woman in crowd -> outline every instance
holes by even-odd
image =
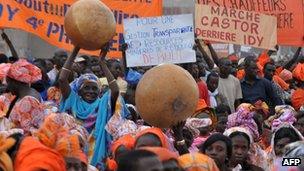
[[[103,161],[107,156],[107,148],[111,138],[107,132],[104,128],[110,118],[112,114],[115,109],[115,104],[117,99],[119,95],[119,90],[116,81],[111,73],[107,67],[104,59],[106,55],[108,50],[108,46],[107,45],[100,57],[100,63],[105,74],[108,80],[110,90],[101,97],[99,97],[101,87],[99,85],[99,79],[93,74],[86,74],[82,75],[77,79],[72,82],[70,87],[67,79],[71,73],[72,64],[79,49],[75,49],[72,54],[67,60],[62,69],[62,71],[59,76],[59,87],[61,91],[62,95],[62,100],[60,106],[60,112],[67,112],[71,114],[78,120],[83,123],[84,126],[91,135],[90,140],[89,158],[92,165],[97,166],[103,167]]]
[[[234,127],[225,131],[224,135],[226,135],[230,137],[232,142],[232,154],[231,158],[229,162],[229,165],[231,168],[238,169],[246,171],[263,171],[263,169],[250,163],[249,164],[248,158],[249,156],[250,144],[253,143],[253,139],[250,132],[245,128],[239,127]]]
[[[232,144],[230,138],[227,137],[219,133],[216,133],[212,135],[200,146],[200,152],[201,152],[207,155],[213,159],[215,160],[220,171],[229,171],[229,161],[231,157],[232,153]]]
[[[168,139],[165,134],[160,130],[162,129],[156,128],[149,128],[140,132],[136,135],[135,148],[136,149],[147,146],[154,147],[161,147],[169,149],[169,144]]]

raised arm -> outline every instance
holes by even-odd
[[[61,91],[63,99],[67,99],[69,97],[71,90],[68,79],[70,74],[73,74],[72,69],[72,65],[80,49],[79,47],[75,47],[73,50],[72,54],[68,58],[65,63],[61,70],[58,80],[59,86],[59,88]]]
[[[119,88],[115,78],[114,77],[107,66],[105,59],[106,56],[109,49],[109,45],[106,45],[103,49],[100,56],[100,64],[109,84],[109,87],[111,91],[111,106],[113,110],[111,111],[114,111],[115,107],[116,101],[119,95]]]
[[[4,31],[3,29],[2,32],[1,36],[4,41],[5,39],[5,41],[9,47],[13,57],[17,58],[18,59],[19,59],[18,55],[12,43],[5,32]]]
[[[267,54],[269,57],[275,52],[279,50],[279,46],[277,44],[275,47],[276,51],[274,50],[268,50]]]
[[[129,44],[125,43],[121,45],[122,57],[122,66],[123,64],[122,70],[124,74],[128,73],[127,63],[126,60],[126,51],[128,47],[128,45]]]
[[[301,51],[301,47],[299,47],[291,60],[286,63],[283,67],[284,68],[288,70],[290,70],[292,66],[297,60],[297,58],[298,58]]]
[[[212,45],[210,44],[212,43],[208,43],[205,45],[207,45],[211,53],[211,56],[215,64],[218,66],[219,62],[219,58]]]
[[[195,40],[195,41],[197,45],[199,51],[202,53],[203,57],[207,64],[210,70],[212,70],[214,66],[214,62],[208,55],[202,46],[198,39]]]

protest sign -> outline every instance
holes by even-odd
[[[177,15],[157,17],[142,18],[132,19],[126,19],[124,22],[124,29],[125,27],[124,36],[125,40],[128,45],[128,50],[126,51],[127,59],[127,67],[142,66],[146,66],[157,65],[163,63],[178,63],[195,62],[196,59],[195,55],[195,51],[192,49],[194,44],[193,18],[192,14],[187,14],[185,15]]]
[[[283,45],[304,46],[304,0],[232,0],[234,1],[228,0],[196,0],[199,4],[215,6],[221,6],[236,9],[249,11],[253,11],[266,14],[276,16],[277,18],[278,38],[278,44]]]
[[[72,50],[73,46],[69,38],[67,38],[63,25],[64,21],[64,16],[68,9],[77,0],[66,0],[62,1],[56,0],[0,0],[0,28],[7,28],[19,29],[36,35],[51,44],[60,48],[63,48],[67,50]],[[113,11],[117,24],[116,31],[116,35],[111,42],[110,51],[108,55],[111,57],[121,57],[121,53],[119,50],[119,45],[123,43],[123,19],[128,18],[133,18],[153,16],[158,16],[162,15],[162,1],[156,0],[135,1],[117,0],[101,0]],[[80,51],[83,53],[97,55],[100,53],[96,51]]]
[[[220,42],[244,45],[247,45],[259,48],[269,49],[273,49],[277,43],[277,37],[276,18],[272,16],[267,15],[249,11],[238,10],[230,8],[202,5],[196,5],[195,12],[196,15],[195,20],[195,32],[198,38],[201,39]]]

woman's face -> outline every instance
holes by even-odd
[[[83,100],[89,103],[92,103],[98,98],[100,90],[97,84],[98,83],[90,82],[85,82],[81,89],[79,91],[80,96],[84,99]]]
[[[247,139],[245,137],[241,136],[236,136],[231,139],[232,141],[233,150],[232,151],[232,160],[238,163],[238,164],[242,163],[247,159],[249,148],[249,143]]]
[[[275,145],[274,149],[275,151],[276,156],[281,156],[283,155],[283,151],[285,146],[290,143],[290,138],[286,137],[285,138],[279,139]]]
[[[216,129],[217,132],[223,133],[225,130],[227,126],[228,117],[226,116],[220,116],[219,118],[218,116],[218,121],[215,129]]]
[[[148,133],[146,134],[145,134],[138,138],[135,144],[135,149],[137,149],[141,147],[147,147],[145,146],[152,147],[162,147],[162,144],[160,140],[157,136],[153,134]]]
[[[206,153],[207,155],[213,159],[219,162],[219,164],[224,165],[225,163],[225,159],[228,157],[227,152],[227,147],[225,142],[221,141],[217,141],[215,142],[208,147],[207,146]]]

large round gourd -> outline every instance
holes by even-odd
[[[195,112],[199,98],[199,94],[198,87],[195,80],[193,78],[187,71],[180,67],[176,65],[170,64],[162,64],[151,69],[144,74],[137,87],[135,95],[136,106],[139,112],[141,117],[148,123],[153,126],[163,128],[167,128],[173,126],[179,122],[184,120],[190,116]]]
[[[67,12],[65,18],[64,24],[65,30],[68,36],[71,40],[74,45],[87,50],[96,50],[100,49],[115,35],[116,29],[116,24],[114,16],[110,9],[103,3],[99,0],[79,0],[72,5]]]

